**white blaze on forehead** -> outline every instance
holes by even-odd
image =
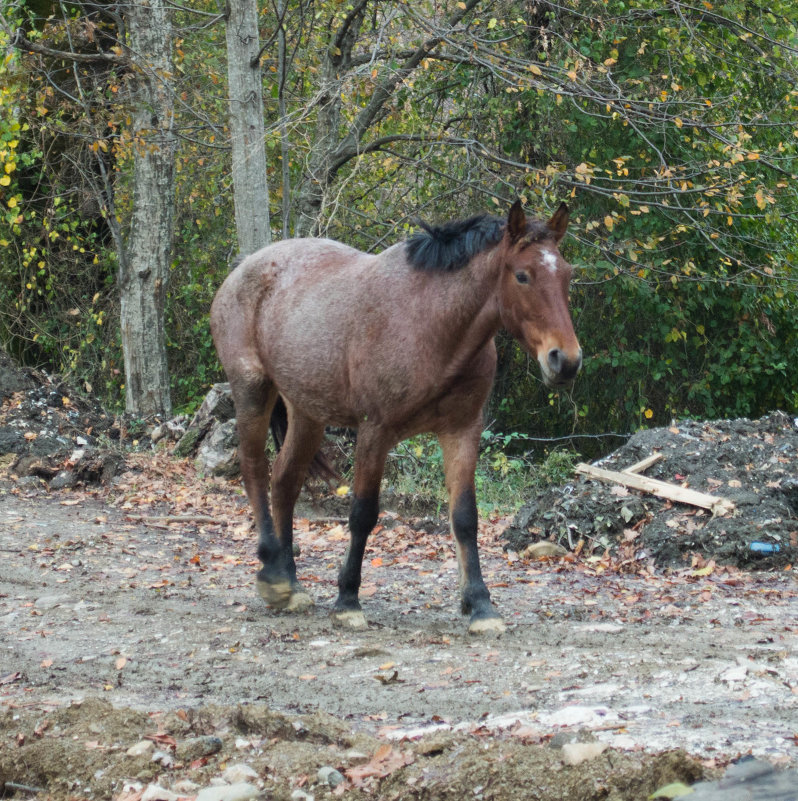
[[[557,269],[557,262],[558,264],[557,255],[552,251],[545,248],[542,252],[542,259],[544,264],[550,272],[554,273]]]

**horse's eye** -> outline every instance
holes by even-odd
[[[519,271],[514,274],[516,279],[519,284],[528,284],[530,280],[529,274],[523,271]]]

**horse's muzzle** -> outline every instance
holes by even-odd
[[[561,386],[569,384],[574,380],[582,365],[582,352],[580,347],[573,356],[560,349],[555,347],[550,349],[546,355],[545,364],[541,365],[544,379],[549,386]]]

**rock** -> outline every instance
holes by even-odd
[[[550,557],[559,557],[568,554],[568,550],[556,543],[548,541],[541,541],[530,545],[522,551],[521,556],[528,559],[540,559]]]
[[[141,801],[176,801],[179,797],[177,793],[166,789],[156,784],[150,784],[145,789],[141,797]]]
[[[752,799],[761,799],[761,801],[795,801],[798,784],[798,771],[794,770],[778,771],[771,763],[748,757],[730,766],[720,780],[713,782],[701,782],[693,786],[689,798],[693,801],[748,801]]]
[[[248,781],[259,779],[259,774],[251,766],[241,763],[231,765],[224,770],[222,777],[226,783],[231,784],[242,783]]]
[[[294,801],[314,801],[314,796],[304,791],[299,789],[295,789],[291,794],[291,798]]]
[[[178,441],[184,436],[188,419],[188,415],[179,415],[169,420],[154,427],[150,433],[150,439],[153,444],[156,444],[162,440]]]
[[[217,753],[221,750],[223,744],[220,738],[212,736],[201,736],[182,741],[177,744],[175,751],[176,758],[184,762],[190,762],[205,756]]]
[[[229,383],[221,383],[213,385],[172,452],[177,456],[184,457],[192,455],[214,427],[220,423],[226,422],[234,418],[235,412]]]
[[[256,786],[250,783],[244,782],[240,782],[235,784],[216,787],[207,787],[199,791],[196,797],[196,801],[248,801],[257,797],[260,792]]]
[[[154,743],[149,740],[143,740],[128,748],[126,752],[125,752],[127,756],[136,757],[148,755],[154,750]]]
[[[334,788],[344,782],[345,778],[338,770],[329,766],[324,766],[319,769],[317,775],[318,781],[322,784],[328,785],[329,787]]]
[[[50,488],[54,490],[69,488],[73,487],[77,483],[77,479],[74,473],[68,470],[60,470],[53,478],[50,482]]]
[[[155,762],[168,769],[174,766],[175,760],[174,756],[169,752],[161,750],[155,750],[152,755],[151,762]]]
[[[183,779],[174,783],[173,788],[174,791],[182,795],[195,795],[200,788],[200,785],[195,782],[188,779]]]
[[[583,743],[578,742],[574,743],[565,743],[562,747],[562,759],[565,764],[571,766],[575,766],[595,758],[605,751],[608,747],[606,743],[596,742],[589,742]]]
[[[239,473],[240,467],[238,456],[238,433],[235,419],[221,423],[217,423],[213,425],[208,436],[202,441],[197,453],[197,462],[205,472],[215,476],[232,477]]]

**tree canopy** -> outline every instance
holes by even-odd
[[[438,221],[506,207],[518,195],[544,218],[564,199],[572,208],[572,225],[563,250],[578,270],[573,292],[574,317],[587,358],[573,393],[550,394],[513,344],[500,338],[500,371],[490,415],[501,430],[550,435],[630,429],[676,416],[736,416],[798,406],[796,285],[796,151],[798,147],[798,15],[792,2],[657,2],[653,0],[566,0],[554,2],[275,0],[258,8],[272,237],[322,233],[366,249],[379,249],[409,234],[417,217]],[[0,112],[0,294],[0,341],[29,361],[73,372],[113,402],[122,381],[113,236],[130,225],[132,166],[130,104],[131,59],[118,25],[125,6],[17,0],[1,15],[5,51]],[[236,250],[231,185],[225,35],[220,3],[208,1],[173,9],[175,69],[161,78],[174,96],[177,171],[175,234],[165,315],[173,394],[178,407],[192,406],[219,372],[207,329],[207,307]]]

